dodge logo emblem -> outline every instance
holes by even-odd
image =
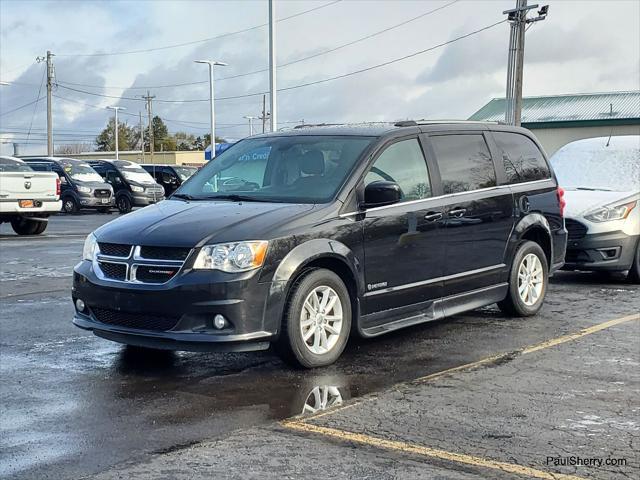
[[[25,181],[24,185],[25,189],[29,190],[31,187],[31,182],[29,181]]]

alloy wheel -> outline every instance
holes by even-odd
[[[520,298],[525,305],[532,306],[536,304],[540,298],[543,290],[544,275],[542,264],[537,255],[530,253],[525,256],[520,264],[518,271],[518,291]]]
[[[341,300],[335,290],[328,286],[318,286],[309,293],[304,302],[300,316],[300,332],[306,348],[313,353],[318,355],[325,354],[332,350],[338,342],[343,324],[343,310]]]
[[[343,397],[338,387],[334,386],[315,386],[308,395],[301,413],[303,415],[313,414],[341,404],[343,403]]]

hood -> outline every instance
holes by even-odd
[[[619,200],[623,200],[637,194],[637,192],[601,191],[579,190],[565,190],[564,198],[566,202],[565,212],[565,216],[572,217],[577,217],[585,214],[598,208],[614,203]]]
[[[97,229],[95,233],[98,240],[104,242],[154,246],[169,246],[192,247],[207,243],[219,243],[246,240],[270,240],[269,233],[279,226],[313,209],[315,205],[307,204],[299,204],[217,201],[196,201],[166,200],[125,215]]]

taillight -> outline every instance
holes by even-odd
[[[562,187],[558,187],[557,190],[557,195],[559,203],[560,211],[560,216],[564,218],[564,211],[566,206],[566,202],[564,198],[565,191]]]
[[[61,192],[61,182],[59,178],[56,178],[56,196],[60,196]]]

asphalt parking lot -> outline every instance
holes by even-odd
[[[614,278],[584,273],[561,272],[554,279],[540,315],[529,319],[506,318],[495,308],[486,308],[435,323],[415,327],[372,340],[351,342],[339,362],[323,370],[293,371],[270,352],[243,354],[182,353],[143,354],[98,338],[71,325],[70,291],[72,268],[79,260],[85,234],[118,215],[56,216],[41,237],[19,238],[5,224],[0,227],[1,288],[0,345],[1,402],[0,469],[1,478],[141,478],[317,478],[321,474],[339,478],[575,478],[639,478],[640,422],[640,288]],[[572,457],[583,465],[562,465]]]

